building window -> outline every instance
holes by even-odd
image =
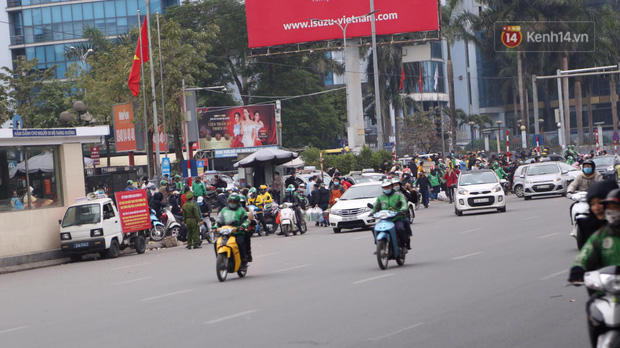
[[[60,173],[59,146],[30,146],[28,147],[0,147],[0,212],[30,209],[39,209],[63,205]]]

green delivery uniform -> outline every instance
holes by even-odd
[[[507,175],[506,173],[501,166],[495,166],[494,170],[497,175],[500,179],[503,179],[507,177]]]
[[[609,226],[605,226],[591,236],[586,243],[577,256],[573,265],[582,268],[585,272],[599,269],[603,267],[616,265],[620,267],[620,231],[615,231]]]
[[[200,246],[199,231],[198,225],[201,220],[198,206],[192,201],[194,200],[189,200],[184,204],[183,209],[183,218],[187,227],[187,248],[190,249],[193,247],[195,248]],[[190,192],[187,193],[188,198],[192,198],[193,194]]]
[[[398,215],[393,221],[399,221],[404,219],[403,215],[406,211],[408,207],[406,199],[403,194],[397,193],[393,193],[389,195],[384,194],[380,195],[376,200],[374,204],[374,212],[377,212],[381,210],[389,210],[404,213]]]
[[[216,229],[222,226],[229,225],[238,228],[233,234],[239,247],[241,259],[244,264],[252,260],[251,255],[251,240],[250,242],[251,233],[247,232],[249,224],[247,213],[243,207],[239,206],[234,209],[227,207],[223,208],[220,212],[213,227]]]

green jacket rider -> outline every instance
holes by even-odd
[[[240,195],[236,193],[231,193],[227,200],[228,206],[223,208],[219,213],[213,228],[216,229],[225,225],[229,225],[237,228],[233,235],[235,236],[237,245],[238,245],[242,263],[241,267],[247,267],[247,262],[252,262],[250,242],[250,237],[252,233],[248,231],[249,222],[247,213],[240,203]],[[217,242],[215,246],[217,247]]]
[[[496,162],[495,162],[493,166],[493,169],[500,179],[504,179],[508,176],[507,174],[500,165]]]
[[[393,211],[399,213],[392,221],[394,222],[399,242],[399,246],[403,247],[408,241],[404,218],[408,207],[406,199],[402,194],[394,192],[392,180],[387,179],[382,182],[382,188],[383,192],[376,200],[373,207],[373,212],[377,212],[383,210]],[[405,253],[407,252],[407,248],[400,249]]]

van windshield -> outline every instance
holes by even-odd
[[[77,226],[85,224],[98,224],[101,220],[101,208],[99,204],[85,204],[87,205],[73,206],[68,208],[63,219],[61,227],[65,228],[63,227]]]

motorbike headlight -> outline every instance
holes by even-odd
[[[103,229],[99,228],[97,229],[93,229],[89,232],[91,232],[91,237],[98,237],[103,236]]]
[[[502,187],[499,185],[495,185],[497,186],[493,187],[492,192],[495,193],[502,191]]]
[[[463,189],[459,189],[458,192],[461,195],[467,195],[470,193],[467,190]]]
[[[620,293],[620,275],[608,274],[600,274],[600,279],[603,287],[605,291],[611,292],[614,293]]]
[[[61,240],[71,240],[72,238],[71,239],[71,234],[67,232],[65,233],[61,233]]]
[[[222,228],[217,232],[222,235],[229,235],[233,233],[234,229],[235,228]]]

